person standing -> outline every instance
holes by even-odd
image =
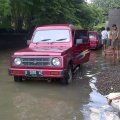
[[[104,26],[102,29],[101,35],[103,46],[104,53],[106,54],[107,42],[108,37],[108,33],[106,29],[105,28]]]
[[[119,58],[119,52],[118,51],[120,46],[118,45],[120,44],[118,39],[119,35],[119,32],[115,23],[114,25],[113,23],[112,27],[112,31],[111,29],[110,35],[112,40],[111,41],[111,45],[112,49],[113,57],[115,57],[115,52],[117,49],[117,58]]]
[[[107,47],[108,49],[111,45],[111,39],[110,32],[110,28],[108,26],[107,28],[108,37],[107,42]]]

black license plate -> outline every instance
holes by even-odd
[[[26,76],[33,77],[41,77],[42,75],[42,71],[38,70],[29,70],[25,71]]]

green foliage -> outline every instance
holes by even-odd
[[[108,13],[110,9],[115,8],[119,8],[120,6],[120,0],[92,0],[93,4],[94,5],[99,9],[101,9],[101,14],[102,12],[101,17],[101,19],[99,16],[100,21],[98,22],[98,26],[97,24],[94,28],[98,30],[102,27],[105,26],[104,21],[105,23],[105,19],[107,19]]]
[[[42,0],[0,0],[0,19],[0,26],[7,28],[5,27],[7,26],[11,26],[11,28],[18,30],[25,29],[29,29],[33,27],[34,26],[50,24],[67,23],[74,24],[81,27],[87,28],[91,28],[99,22],[99,18],[101,15],[101,11],[94,6],[88,5],[84,2],[84,0]],[[8,18],[8,23],[7,23],[3,20],[7,20]]]
[[[105,23],[100,23],[93,27],[94,30],[100,32],[102,27],[105,27]]]
[[[1,19],[0,28],[3,29],[11,29],[11,23],[12,22],[8,21],[9,17],[2,17]]]
[[[92,29],[93,27],[94,26],[98,24],[100,22],[104,21],[104,18],[102,14],[102,10],[91,4],[85,5],[87,4],[81,4],[79,7],[82,9],[78,9],[77,13],[77,17],[78,17],[81,24],[84,28],[87,28]]]
[[[42,24],[60,23],[74,23],[78,22],[78,21],[75,15],[76,8],[77,4],[76,5],[75,1],[61,0],[62,1],[58,0],[53,0],[49,2],[48,0],[43,0],[45,1],[37,1],[37,4],[34,5],[35,8],[32,10],[36,10],[33,12],[35,13],[33,17],[33,23]],[[38,6],[39,3],[40,5],[40,7],[36,7]],[[35,9],[36,8],[38,9]]]
[[[105,13],[108,13],[109,9],[113,8],[117,8],[120,7],[120,0],[92,0],[95,5],[100,8],[102,8]]]
[[[11,26],[11,22],[9,21],[8,20],[11,13],[9,12],[11,11],[10,0],[0,0],[0,28],[6,28],[4,29],[12,27]]]
[[[10,15],[10,8],[11,8],[10,4],[10,0],[0,0],[0,15],[2,16],[6,16]]]

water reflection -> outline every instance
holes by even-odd
[[[97,75],[98,75],[103,71],[104,71],[113,66],[115,66],[119,64],[119,60],[115,59],[114,59],[110,56],[104,56],[102,55],[102,51],[98,51],[96,52],[92,52],[91,55],[90,61],[88,65],[89,67],[89,65],[93,66],[91,67],[91,71],[87,72],[85,76],[89,77],[90,78],[89,82],[90,80],[89,84],[92,90],[93,91],[89,94],[90,96],[89,103],[83,106],[83,110],[82,110],[84,117],[85,120],[102,120],[106,119],[104,120],[109,120],[113,118],[114,115],[117,118],[118,118],[117,111],[116,113],[110,105],[109,107],[106,97],[100,94],[96,86],[95,85],[96,81],[97,83]],[[115,119],[117,120],[119,119]]]
[[[45,81],[28,81],[21,83],[14,83],[13,78],[13,77],[8,76],[8,73],[7,73],[9,65],[9,57],[11,52],[16,51],[14,50],[3,50],[5,51],[0,51],[0,99],[0,119],[3,120],[83,120],[83,114],[79,111],[83,109],[83,105],[86,105],[89,101],[89,94],[91,90],[89,85],[89,81],[95,76],[101,72],[101,70],[108,68],[106,67],[110,67],[113,65],[117,65],[117,63],[113,64],[112,60],[103,56],[101,51],[94,51],[91,53],[91,57],[89,62],[83,65],[75,72],[74,79],[72,84],[68,86],[62,86],[57,82],[53,82],[49,84]]]

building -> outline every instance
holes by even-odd
[[[114,8],[110,10],[109,11],[108,19],[109,23],[108,21],[108,26],[110,27],[114,24],[116,24],[119,29],[120,29],[120,8]]]

